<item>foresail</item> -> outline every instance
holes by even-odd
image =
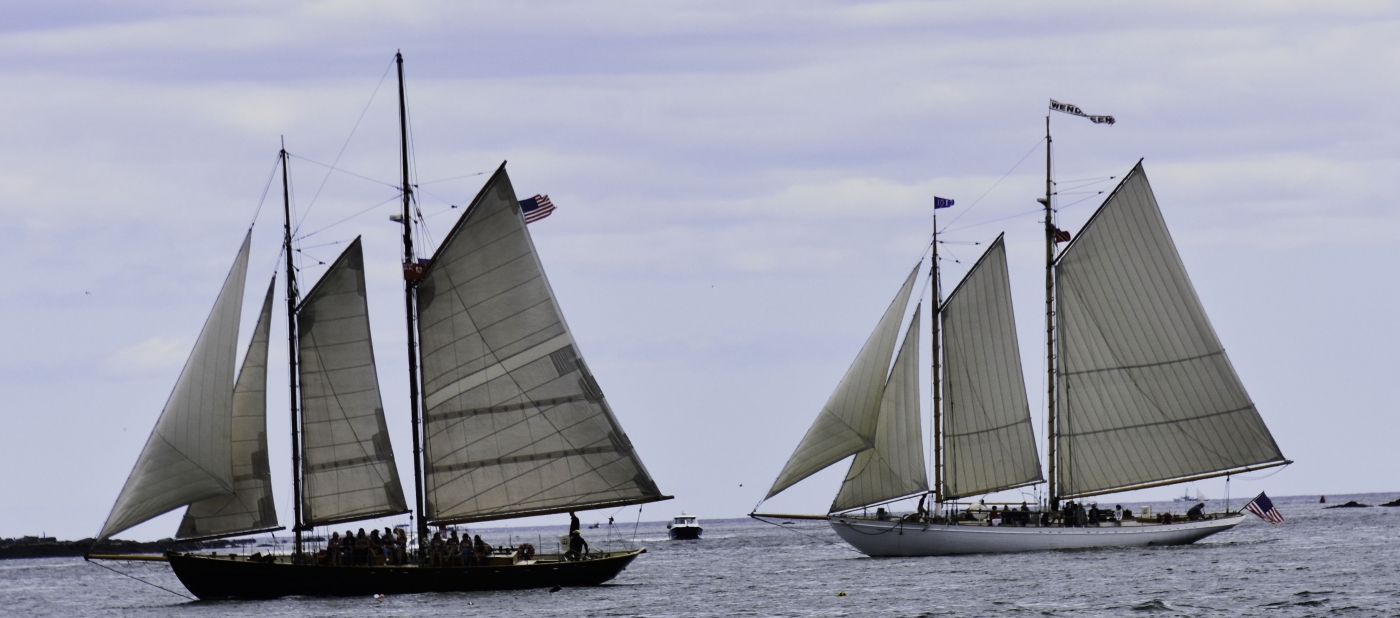
[[[407,511],[383,410],[373,352],[367,308],[362,247],[358,236],[322,277],[297,310],[302,437],[303,521],[305,526],[399,514]]]
[[[899,329],[920,265],[915,266],[852,364],[767,493],[765,500],[819,471],[851,455],[871,447],[876,428],[881,397]]]
[[[1004,240],[999,236],[944,302],[942,310],[944,369],[944,498],[949,499],[982,494],[1043,481],[1028,404],[1013,313]]]
[[[1092,218],[1056,264],[1058,306],[1059,494],[1069,497],[1286,462],[1235,372],[1191,284],[1139,162]]]
[[[277,529],[277,521],[272,492],[266,436],[266,394],[268,349],[275,280],[270,284],[233,391],[231,437],[234,494],[204,499],[189,506],[175,536],[182,539],[238,535]]]
[[[917,308],[882,393],[876,429],[873,438],[873,447],[857,454],[842,486],[829,511],[837,512],[896,499],[929,490],[922,444],[919,391],[919,356],[920,308]]]
[[[563,318],[527,230],[512,186],[503,166],[488,181],[431,261],[417,292],[418,320],[425,413],[425,454],[426,516],[429,522],[459,522],[653,501],[663,498],[622,429],[582,356]]]
[[[231,452],[232,397],[239,325],[251,235],[251,229],[246,236],[209,316],[180,375],[179,379],[98,537],[103,539],[171,510],[201,500],[233,492]]]

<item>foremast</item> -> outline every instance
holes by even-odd
[[[288,326],[289,388],[290,423],[294,518],[292,527],[294,534],[294,555],[299,558],[303,552],[302,521],[301,449],[299,442],[300,417],[299,402],[299,349],[296,308],[300,299],[293,256],[289,189],[288,156],[284,142],[280,153],[284,194],[284,252],[286,260],[286,295]]]
[[[941,506],[944,500],[943,435],[942,400],[941,380],[942,366],[940,335],[942,305],[941,284],[941,273],[938,250],[937,204],[935,204],[933,219],[933,230],[931,254],[932,266],[931,275],[933,291],[931,318],[932,326],[932,418],[933,430],[932,439],[935,504]]]
[[[1047,380],[1047,463],[1048,501],[1051,509],[1058,509],[1059,502],[1057,476],[1057,442],[1058,420],[1056,396],[1057,384],[1055,341],[1054,301],[1055,297],[1054,278],[1055,246],[1058,239],[1058,230],[1055,224],[1052,204],[1053,188],[1052,165],[1052,138],[1050,132],[1050,115],[1046,116],[1046,192],[1044,198],[1038,199],[1045,207],[1046,257],[1046,310]]]
[[[428,532],[424,501],[422,427],[420,416],[419,373],[419,363],[416,320],[417,316],[416,300],[417,282],[421,273],[414,254],[411,217],[412,187],[410,181],[406,102],[402,53],[396,52],[395,62],[397,68],[401,149],[402,210],[401,216],[403,251],[404,284],[407,336],[410,409],[413,451],[416,531],[420,553]]]

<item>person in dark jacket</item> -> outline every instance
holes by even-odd
[[[1197,502],[1199,503],[1187,511],[1187,519],[1190,521],[1198,521],[1204,519],[1204,502]]]

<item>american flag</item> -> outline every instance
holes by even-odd
[[[1271,500],[1262,492],[1244,508],[1267,522],[1275,525],[1280,524],[1284,521],[1283,517],[1274,506]]]
[[[519,201],[520,206],[525,219],[526,223],[531,223],[549,216],[556,209],[547,195],[537,195],[531,198]]]

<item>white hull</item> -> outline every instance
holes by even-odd
[[[1243,514],[1235,513],[1204,521],[1169,524],[1119,525],[1113,524],[1094,527],[1028,527],[972,525],[952,525],[873,520],[834,516],[829,518],[832,527],[841,538],[861,552],[874,557],[907,556],[931,556],[960,554],[993,553],[1159,545],[1184,545],[1232,528],[1244,520]]]

